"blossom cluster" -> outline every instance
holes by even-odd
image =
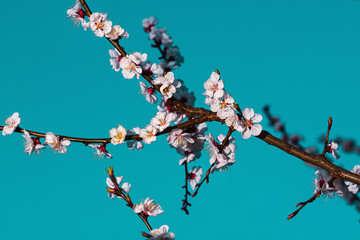
[[[211,111],[215,112],[219,118],[224,120],[228,127],[234,127],[237,131],[241,132],[243,138],[247,139],[251,137],[251,135],[256,136],[260,134],[262,130],[262,126],[259,124],[255,124],[262,121],[262,116],[259,114],[255,114],[253,108],[245,108],[242,113],[237,113],[237,105],[235,101],[231,95],[225,91],[224,86],[224,82],[220,78],[220,74],[217,72],[213,72],[208,80],[204,83],[205,93],[202,93],[206,96],[205,103],[210,106]]]
[[[121,185],[123,178],[123,176],[115,177],[114,172],[112,167],[109,167],[109,170],[106,170],[111,178],[107,177],[106,180],[108,194],[109,198],[114,199],[115,195],[121,199],[124,197],[128,204],[128,206],[132,207],[133,211],[138,214],[143,216],[146,218],[150,216],[154,217],[164,212],[163,211],[160,205],[149,198],[146,198],[144,202],[140,202],[139,204],[132,204],[130,196],[128,194],[131,188],[131,184],[126,182]],[[151,230],[149,234],[143,232],[143,235],[149,239],[159,239],[170,240],[175,239],[175,234],[168,231],[169,227],[166,225],[162,225],[159,229],[155,229]],[[121,194],[115,192],[120,188]]]
[[[77,0],[74,7],[67,10],[68,18],[70,18],[77,24],[81,24],[86,31],[88,27],[93,31],[96,36],[101,37],[105,37],[111,40],[118,40],[122,38],[128,38],[129,34],[122,28],[118,25],[113,26],[111,21],[107,20],[108,16],[106,13],[102,13],[96,12],[97,13],[92,13],[88,22],[85,20],[86,12],[83,8],[81,2]]]
[[[225,135],[221,134],[217,137],[217,140],[221,143],[219,144],[214,138],[210,132],[206,137],[209,146],[210,160],[209,159],[210,164],[215,164],[211,169],[211,174],[215,171],[220,171],[225,170],[236,162],[235,159],[235,154],[236,146],[234,145],[235,139],[232,137],[229,138],[227,143],[222,142],[226,139]]]

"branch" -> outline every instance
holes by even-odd
[[[163,131],[156,134],[156,136],[159,136],[170,132],[174,129],[185,129],[191,126],[197,125],[204,122],[213,121],[217,121],[218,119],[216,116],[212,115],[207,115],[193,119],[191,119],[183,123],[173,126],[167,128]],[[86,144],[86,145],[90,143],[104,143],[106,144],[111,142],[111,138],[80,138],[68,136],[60,135],[61,136],[73,142],[78,142]],[[137,134],[135,135],[128,135],[125,137],[125,141],[136,140],[142,140],[142,138]],[[41,138],[45,138],[46,134],[25,129],[27,131],[32,135]],[[14,132],[23,133],[24,128],[18,127],[17,127]],[[2,131],[4,127],[5,126],[0,126],[0,131]]]
[[[210,167],[207,171],[205,176],[202,181],[198,184],[195,186],[197,187],[195,191],[192,196],[193,197],[195,197],[197,194],[200,188],[206,179],[207,184],[208,182],[209,184],[209,175],[212,168],[213,167],[215,166],[216,162],[216,160]],[[228,141],[231,135],[235,130],[233,127],[230,127],[226,137],[225,138],[220,146],[221,150],[228,144]]]
[[[329,117],[328,124],[327,134],[326,137],[324,145],[323,151],[321,155],[324,156],[325,156],[326,153],[328,148],[329,135],[332,125],[333,120],[331,119],[333,118]]]
[[[189,212],[187,208],[188,206],[192,206],[191,205],[188,201],[188,195],[192,196],[188,190],[188,183],[189,177],[187,164],[186,160],[183,165],[184,165],[185,173],[185,184],[182,188],[186,189],[185,190],[185,193],[184,200],[182,200],[183,202],[181,210],[185,211],[185,212],[188,216]]]
[[[109,176],[115,187],[115,189],[107,188],[108,191],[124,199],[127,203],[126,205],[132,209],[134,212],[133,208],[134,204],[133,204],[129,195],[128,193],[126,197],[124,193],[123,193],[121,189],[117,183],[116,179],[114,175],[114,172],[112,167],[109,167],[109,171],[105,169]],[[140,213],[136,214],[139,216],[144,223],[150,232],[152,229],[149,223],[148,222],[147,217],[143,215]]]

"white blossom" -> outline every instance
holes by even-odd
[[[162,112],[158,112],[155,117],[151,119],[150,124],[156,128],[159,132],[161,132],[167,128],[169,127],[175,116],[173,113]]]
[[[330,187],[327,181],[331,179],[325,179],[319,169],[314,173],[318,176],[317,177],[314,182],[315,189],[313,194],[315,195],[316,194],[327,195],[327,197],[333,197],[333,196],[334,191],[337,195],[341,196],[343,195],[342,191],[334,187]],[[335,183],[336,179],[334,182],[334,186],[335,184]]]
[[[185,132],[181,129],[174,129],[168,134],[167,139],[168,142],[171,147],[180,148],[184,149],[185,150],[189,150],[188,145],[194,143],[194,139],[192,138],[194,135],[194,133],[189,133]]]
[[[214,99],[210,107],[211,109],[211,111],[216,112],[218,117],[222,119],[226,119],[232,112],[233,108],[234,100],[228,93],[224,92],[223,98],[219,99]]]
[[[173,72],[169,72],[164,75],[158,76],[154,81],[153,79],[153,84],[158,85],[163,84],[172,85],[170,84],[174,83],[175,78]]]
[[[338,145],[338,144],[333,141],[332,140],[330,144],[328,144],[327,151],[327,152],[332,153],[332,154],[335,159],[339,159],[340,157],[341,156],[337,153]]]
[[[149,239],[156,240],[171,240],[175,239],[175,234],[171,232],[167,232],[169,231],[169,227],[167,225],[163,225],[158,229],[154,229],[150,231],[151,237],[147,238]]]
[[[25,139],[25,148],[24,152],[27,153],[29,153],[29,155],[34,152],[36,152],[36,154],[39,154],[41,149],[46,147],[40,143],[39,139],[35,138],[30,136],[29,132],[24,129],[24,131],[23,129],[24,135],[21,136]]]
[[[122,184],[121,189],[123,192],[127,193],[129,192],[131,188],[131,184],[130,184],[126,182]],[[111,179],[107,177],[106,182],[108,187],[114,190],[117,188],[115,186]],[[123,176],[119,176],[121,177],[116,177],[116,181],[120,188],[120,185],[123,179]],[[115,196],[116,195],[110,192],[109,191],[108,196],[112,199],[114,199]],[[118,196],[117,197],[121,199],[123,198],[119,196]]]
[[[196,167],[194,166],[190,171],[188,175],[189,175],[188,177],[190,185],[193,191],[195,188],[197,183],[199,183],[201,179],[201,175],[203,174],[203,171],[201,167]]]
[[[151,16],[151,17],[143,19],[143,22],[142,22],[144,30],[146,31],[144,32],[150,32],[153,26],[155,26],[158,22],[158,20],[153,16]]]
[[[346,181],[344,182],[347,186],[348,184],[348,190],[354,194],[358,194],[357,193],[359,190],[359,186],[356,184],[350,181]],[[356,165],[350,172],[351,172],[357,175],[360,175],[360,165]]]
[[[224,89],[223,91],[224,85],[224,83],[221,79],[220,81],[220,76],[218,73],[214,72],[213,72],[208,80],[204,83],[204,87],[206,91],[204,94],[205,95],[209,97],[214,97],[212,98],[218,99],[222,98],[224,94]]]
[[[82,5],[79,0],[77,0],[75,5],[74,7],[67,10],[68,18],[71,18],[75,24],[79,24],[81,23],[85,31],[89,27],[89,23],[86,22],[84,18],[86,16],[86,12],[82,9]]]
[[[102,158],[104,156],[108,158],[112,158],[112,156],[106,149],[106,145],[97,145],[89,144],[88,146],[96,150],[96,151],[95,155],[100,158]]]
[[[155,127],[151,125],[148,125],[144,128],[146,129],[141,129],[140,132],[139,136],[141,137],[146,144],[150,144],[152,142],[156,141],[156,135],[157,131]]]
[[[104,14],[97,12],[95,13],[93,13],[90,17],[90,29],[94,32],[96,36],[101,37],[110,32],[112,28],[112,22],[105,19],[108,17],[106,13]]]
[[[158,101],[157,100],[156,91],[154,87],[146,87],[148,86],[144,83],[140,81],[141,94],[145,96],[145,98],[149,103],[154,104]]]
[[[17,112],[16,111],[13,115],[6,119],[8,120],[5,121],[6,125],[3,127],[2,134],[3,135],[9,135],[13,133],[20,123],[21,122],[21,118],[19,118],[19,113]]]
[[[110,48],[109,53],[111,58],[112,57],[111,59],[110,57],[110,63],[115,71],[118,72],[119,72],[121,68],[120,67],[120,62],[122,58],[122,56],[119,51],[115,48],[115,50],[111,50]]]
[[[67,149],[67,148],[65,147],[70,146],[70,141],[63,137],[57,136],[56,136],[51,132],[47,132],[45,138],[46,140],[44,144],[46,144],[53,148],[53,150],[58,152],[59,153],[66,153]]]
[[[127,56],[122,58],[120,62],[120,68],[121,66],[123,76],[127,79],[131,79],[135,76],[139,79],[141,72],[142,74],[142,69],[140,65],[140,63],[145,62],[147,58],[147,54],[142,54],[138,52],[135,52],[135,53],[128,55]]]
[[[171,84],[172,85],[167,84],[163,84],[162,86],[161,84],[160,91],[162,95],[163,95],[165,99],[168,99],[172,97],[172,96],[176,91],[176,90],[175,86]]]
[[[119,125],[118,124],[118,128],[112,128],[109,132],[111,139],[112,137],[111,142],[114,146],[115,145],[124,143],[126,135],[126,130],[123,126]]]
[[[259,114],[255,114],[253,109],[251,108],[245,108],[242,113],[244,118],[243,120],[242,118],[241,124],[237,130],[240,131],[241,131],[242,137],[245,139],[247,139],[251,137],[251,135],[256,136],[260,135],[260,134],[262,130],[262,126],[259,124],[255,124],[253,123],[258,123],[262,121],[262,116]]]
[[[105,38],[106,37],[112,40],[117,40],[123,38],[128,38],[129,36],[129,34],[122,28],[118,25],[114,25],[116,26],[112,26],[111,31],[105,34]]]
[[[143,204],[142,202],[139,204],[134,204],[133,209],[135,213],[140,213],[146,216],[156,216],[162,213],[163,213],[163,211],[158,203],[154,203],[154,200],[150,200],[150,198],[146,198]]]
[[[154,63],[151,66],[150,71],[153,75],[157,77],[158,76],[163,75],[164,72],[161,66]]]

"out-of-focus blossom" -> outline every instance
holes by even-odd
[[[331,179],[325,179],[319,169],[314,173],[318,176],[317,177],[314,182],[315,189],[314,191],[314,195],[317,194],[325,195],[328,197],[333,197],[333,193],[335,193],[340,196],[344,195],[343,194],[342,191],[336,188],[335,185],[335,180],[332,188],[330,186],[327,181]]]
[[[357,194],[358,190],[359,192],[359,187],[358,185],[354,183],[349,181],[347,181],[343,182],[347,185],[348,185],[348,190],[354,194]],[[355,174],[360,175],[360,165],[356,165],[352,170],[351,168],[351,172]]]
[[[144,146],[144,144],[139,140],[129,140],[131,141],[127,141],[127,145],[130,150],[136,149],[137,150],[141,150]],[[140,134],[141,130],[141,128],[140,127],[136,127],[132,129],[129,129],[127,133],[129,135],[131,135]]]

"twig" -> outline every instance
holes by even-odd
[[[325,156],[326,153],[328,148],[329,135],[332,125],[332,121],[333,123],[332,117],[329,117],[328,122],[328,126],[327,133],[324,145],[323,151],[321,155],[324,156]]]
[[[206,179],[207,184],[208,182],[209,184],[209,175],[212,168],[213,167],[215,166],[216,162],[216,160],[210,167],[207,171],[205,176],[201,182],[197,184],[196,185],[196,189],[192,196],[193,197],[195,197],[197,194],[200,188]],[[230,127],[226,137],[225,138],[220,146],[220,150],[222,151],[224,147],[228,144],[228,141],[231,135],[235,130],[233,127]]]
[[[310,198],[310,199],[305,202],[301,202],[296,205],[296,207],[302,206],[300,208],[295,211],[287,217],[287,220],[289,220],[296,216],[302,208],[306,206],[309,203],[313,202],[320,194],[320,192],[315,194]]]
[[[107,189],[109,192],[121,197],[122,198],[127,202],[127,204],[125,204],[133,210],[133,208],[134,204],[133,204],[129,195],[128,193],[125,197],[125,195],[117,183],[116,179],[114,175],[114,172],[112,167],[109,167],[109,171],[105,169],[109,176],[115,187],[115,191],[114,189],[107,188]],[[139,216],[144,223],[150,232],[152,229],[148,221],[146,216],[145,216],[140,213],[136,214]]]

